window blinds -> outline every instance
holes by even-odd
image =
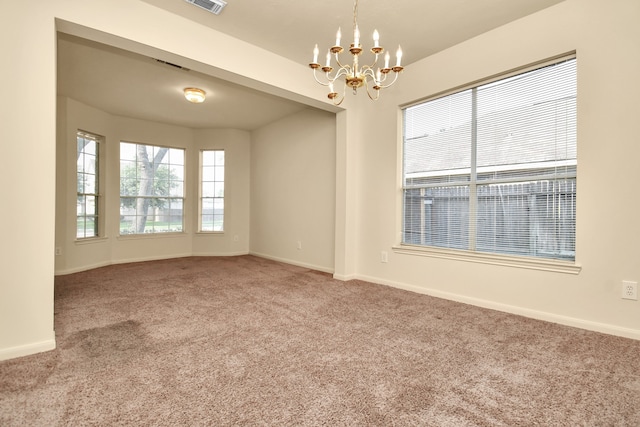
[[[403,172],[404,202],[403,243],[558,259],[575,259],[575,213],[577,158],[576,131],[576,59],[570,58],[549,65],[409,107],[404,110]]]

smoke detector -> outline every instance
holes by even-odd
[[[218,15],[226,5],[226,1],[222,0],[184,0],[210,12]]]

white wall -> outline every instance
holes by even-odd
[[[334,272],[334,254],[336,174],[336,119],[334,114],[313,110],[304,110],[252,132],[251,153],[251,228],[250,249],[253,254],[329,272]]]
[[[0,359],[51,349],[55,346],[53,326],[53,269],[55,194],[55,107],[55,36],[53,19],[44,11],[21,4],[14,9],[3,4],[3,11],[0,15],[0,49],[4,55],[3,63],[12,65],[0,67],[0,80],[3,84],[3,96],[0,105],[0,142],[4,159],[0,174],[0,198],[2,205],[0,212],[0,224],[3,224],[0,289]]]
[[[417,291],[553,321],[640,339],[640,301],[621,300],[621,280],[640,280],[640,224],[637,213],[640,206],[637,187],[640,180],[638,136],[640,132],[637,80],[640,75],[640,25],[640,3],[636,0],[568,0],[560,4],[475,38],[407,67],[396,86],[383,94],[384,99],[376,105],[360,105],[362,112],[374,126],[362,126],[360,130],[367,145],[359,144],[358,200],[356,210],[360,212],[356,253],[358,277]],[[447,90],[575,50],[578,58],[578,174],[576,263],[583,267],[578,275],[403,254],[393,251],[392,247],[400,242],[400,135],[399,107]],[[380,263],[380,251],[389,251],[389,264]]]

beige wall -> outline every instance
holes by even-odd
[[[640,224],[638,220],[640,171],[637,161],[640,156],[640,111],[636,81],[640,75],[640,25],[640,2],[633,0],[568,0],[563,3],[480,36],[409,66],[398,85],[385,93],[383,103],[362,105],[362,113],[377,125],[360,127],[368,146],[360,145],[357,207],[359,223],[356,253],[359,277],[408,289],[534,317],[640,339],[640,301],[621,300],[621,280],[640,280]],[[578,174],[576,263],[583,267],[578,275],[404,254],[392,249],[400,240],[400,184],[399,107],[450,89],[575,50],[578,60]],[[389,263],[380,263],[380,251],[389,251]]]
[[[251,159],[251,236],[250,243],[251,253],[262,256],[333,273],[334,269],[335,197],[336,120],[334,114],[315,110],[305,110],[252,132]]]
[[[635,184],[640,182],[638,136],[640,132],[635,81],[640,74],[640,29],[636,24],[640,13],[638,0],[569,0],[408,66],[398,84],[385,92],[377,104],[347,99],[347,110],[337,114],[336,135],[335,263],[336,278],[360,277],[419,291],[610,333],[640,338],[640,302],[620,300],[620,280],[640,280],[639,221]],[[582,266],[580,274],[574,275],[399,254],[390,249],[399,242],[398,106],[482,78],[573,50],[578,51],[579,141],[577,260]],[[29,2],[15,2],[4,6],[0,19],[0,48],[9,67],[0,67],[0,79],[4,84],[0,111],[0,140],[5,161],[0,169],[3,235],[0,293],[0,360],[54,348],[53,313],[56,105],[55,56],[56,29],[142,53],[158,49],[192,60],[188,67],[323,108],[324,91],[317,85],[310,85],[307,66],[297,64],[139,1],[121,0],[90,2],[79,0],[53,0],[34,7]],[[265,245],[263,239],[260,249],[275,257],[295,257],[280,250],[290,242]],[[295,209],[296,198],[286,199],[282,208]],[[379,263],[382,250],[389,251],[389,263]],[[197,248],[207,253],[209,241]],[[331,265],[325,261],[292,260]],[[252,67],[255,62],[269,67]]]
[[[195,140],[198,150],[194,150],[191,160],[197,164],[200,149],[225,149],[225,233],[196,233],[193,238],[192,254],[201,256],[224,255],[237,255],[249,253],[250,180],[250,161],[251,147],[250,133],[245,131],[230,129],[218,129],[214,130],[195,130]],[[196,210],[196,204],[191,207]]]

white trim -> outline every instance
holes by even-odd
[[[161,238],[181,238],[188,237],[190,234],[183,230],[178,232],[166,232],[146,233],[142,233],[120,234],[116,235],[116,239],[125,241],[128,240],[158,239]]]
[[[83,238],[80,239],[76,238],[73,243],[76,245],[84,245],[95,244],[104,243],[109,241],[109,237],[107,236],[97,236],[93,237]]]
[[[190,256],[199,257],[223,257],[242,256],[251,254],[247,251],[237,251],[233,252],[208,252],[194,253]]]
[[[52,338],[43,341],[2,349],[0,349],[0,361],[26,356],[47,351],[54,350],[56,346],[55,334],[52,330]]]
[[[640,329],[634,329],[572,317],[536,310],[500,303],[478,298],[465,296],[433,289],[392,281],[381,279],[375,277],[359,275],[358,279],[373,283],[384,285],[417,293],[476,306],[508,313],[525,317],[559,324],[591,331],[638,340],[640,340]]]
[[[354,280],[358,279],[358,276],[354,274],[345,275],[337,274],[333,274],[333,278],[337,280],[343,281],[347,281]]]
[[[332,274],[334,273],[334,269],[332,268],[325,267],[284,258],[271,256],[266,254],[250,251],[249,254],[254,256],[284,263],[319,271]]]
[[[181,258],[193,256],[197,256],[190,253],[188,254],[174,254],[163,256],[156,256],[115,260],[110,260],[89,265],[85,265],[78,267],[65,270],[55,271],[54,276],[61,276],[94,269],[111,265],[125,264],[130,263],[140,262],[161,260],[177,258]]]
[[[522,268],[568,274],[579,274],[581,270],[581,265],[570,261],[553,260],[540,258],[524,257],[502,255],[469,251],[401,244],[392,247],[393,251],[398,254],[422,256],[495,265],[501,266]]]

